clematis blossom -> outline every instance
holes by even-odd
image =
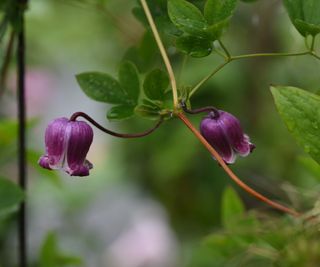
[[[46,152],[45,155],[41,156],[38,162],[41,167],[51,170],[54,169],[62,169],[72,176],[85,176],[89,175],[89,171],[92,167],[92,163],[85,159],[93,139],[93,130],[85,121],[71,121],[66,118],[59,118],[54,120],[47,126],[45,134],[45,148]]]
[[[202,119],[200,126],[200,131],[202,135],[208,142],[212,147],[214,147],[226,163],[231,164],[235,162],[237,155],[244,157],[248,155],[252,152],[255,147],[255,145],[251,143],[248,135],[244,134],[240,124],[239,120],[231,114],[225,111],[219,110],[217,115],[212,112]]]

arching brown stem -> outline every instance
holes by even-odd
[[[227,165],[218,153],[205,139],[200,133],[191,123],[188,119],[183,113],[178,113],[177,115],[183,122],[193,133],[199,140],[207,149],[210,153],[218,162],[231,179],[239,186],[247,192],[256,198],[274,208],[297,217],[301,215],[300,213],[290,208],[284,206],[278,203],[273,201],[259,193],[240,180]]]

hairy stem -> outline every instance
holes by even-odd
[[[278,203],[273,201],[259,193],[240,180],[227,165],[221,157],[217,152],[205,139],[199,132],[191,123],[182,113],[177,113],[178,116],[183,122],[193,133],[196,137],[207,149],[210,153],[218,162],[231,179],[239,186],[247,192],[256,198],[272,207],[281,211],[292,215],[296,217],[300,216],[301,214],[294,210],[286,207]]]
[[[146,2],[146,0],[140,0],[141,3],[147,18],[152,31],[159,49],[164,62],[170,79],[172,89],[174,106],[176,109],[178,106],[178,96],[176,80],[174,74],[171,64],[163,44],[152,16],[148,6]]]
[[[19,127],[18,132],[18,173],[19,177],[18,181],[20,186],[25,193],[27,190],[27,181],[26,146],[26,116],[25,93],[25,44],[24,13],[24,9],[27,3],[27,0],[20,0],[19,5],[20,3],[20,30],[18,33],[17,60],[17,84],[18,119],[18,123]],[[18,237],[19,263],[19,267],[27,267],[27,229],[26,220],[27,216],[26,205],[26,199],[20,205],[19,209],[18,220]]]
[[[156,130],[161,124],[163,122],[163,118],[161,116],[158,122],[150,129],[141,133],[129,134],[118,133],[105,128],[97,122],[91,117],[85,113],[83,112],[76,112],[70,117],[70,121],[75,121],[78,117],[82,117],[84,118],[96,127],[102,131],[110,135],[121,138],[137,138],[146,136],[150,134]]]

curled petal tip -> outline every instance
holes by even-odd
[[[46,169],[52,170],[52,168],[50,166],[49,161],[50,163],[48,156],[44,155],[40,157],[38,161],[38,164],[42,167]]]

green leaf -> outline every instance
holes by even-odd
[[[234,12],[235,8],[236,8],[237,0],[207,0],[204,10],[204,16],[209,24],[212,25],[231,18]]]
[[[210,40],[199,37],[193,36],[181,36],[183,37],[179,37],[176,41],[176,47],[181,51],[193,57],[203,57],[207,56],[211,53],[212,49],[212,41]]]
[[[134,115],[134,106],[122,105],[118,105],[120,106],[115,106],[110,109],[107,113],[107,116],[108,120],[113,121],[118,121],[130,118],[131,117]]]
[[[46,237],[43,243],[40,254],[39,266],[42,267],[60,267],[73,265],[76,266],[82,265],[82,261],[80,258],[72,256],[62,254],[59,250],[56,236],[53,232],[49,232]]]
[[[171,20],[178,28],[187,33],[191,35],[195,35],[205,37],[203,36],[207,36],[206,31],[208,25],[204,17],[201,12],[197,7],[190,3],[184,0],[168,0],[168,13]]]
[[[306,36],[310,34],[314,36],[320,32],[320,0],[283,0],[285,6],[291,20],[294,25],[301,35]]]
[[[140,92],[140,85],[138,71],[136,67],[132,62],[126,61],[120,65],[119,72],[119,81],[122,88],[125,92],[127,94],[128,98],[132,100],[133,105],[137,103],[138,101],[139,96]]]
[[[20,204],[24,197],[24,194],[20,187],[14,183],[9,180],[4,178],[0,178],[0,215],[5,215],[14,211],[18,204]]]
[[[159,55],[158,47],[150,30],[147,30],[143,36],[143,37],[138,47],[132,47],[127,50],[124,56],[124,60],[128,60],[134,62],[138,68],[140,72],[145,72],[149,70],[155,63]]]
[[[127,97],[123,91],[118,81],[116,80],[108,74],[99,72],[87,72],[76,75],[78,83],[86,95],[94,100],[114,104],[120,104],[127,103],[128,101]]]
[[[303,147],[305,152],[309,154],[318,163],[320,163],[320,141],[319,137],[320,125],[320,96],[295,87],[278,86],[276,87],[271,87],[271,91],[275,101],[276,106],[280,114],[288,129],[293,135],[299,144]]]
[[[158,120],[160,116],[161,109],[158,107],[154,105],[154,106],[142,104],[135,107],[134,111],[137,115],[147,119],[154,120]]]
[[[159,69],[155,69],[148,73],[144,81],[143,86],[144,92],[146,96],[152,100],[164,100],[165,96],[165,92],[169,84],[169,79],[167,73]]]
[[[237,2],[237,0],[208,0],[206,3],[204,10],[204,15],[210,26],[208,27],[207,32],[210,33],[211,39],[211,40],[215,40],[220,38],[223,32],[223,29],[228,26],[230,20],[235,10]]]
[[[242,200],[239,197],[234,189],[230,187],[227,187],[224,192],[223,194],[222,201],[222,222],[224,226],[225,227],[230,229],[234,228],[237,224],[238,219],[242,216],[245,210]]]

